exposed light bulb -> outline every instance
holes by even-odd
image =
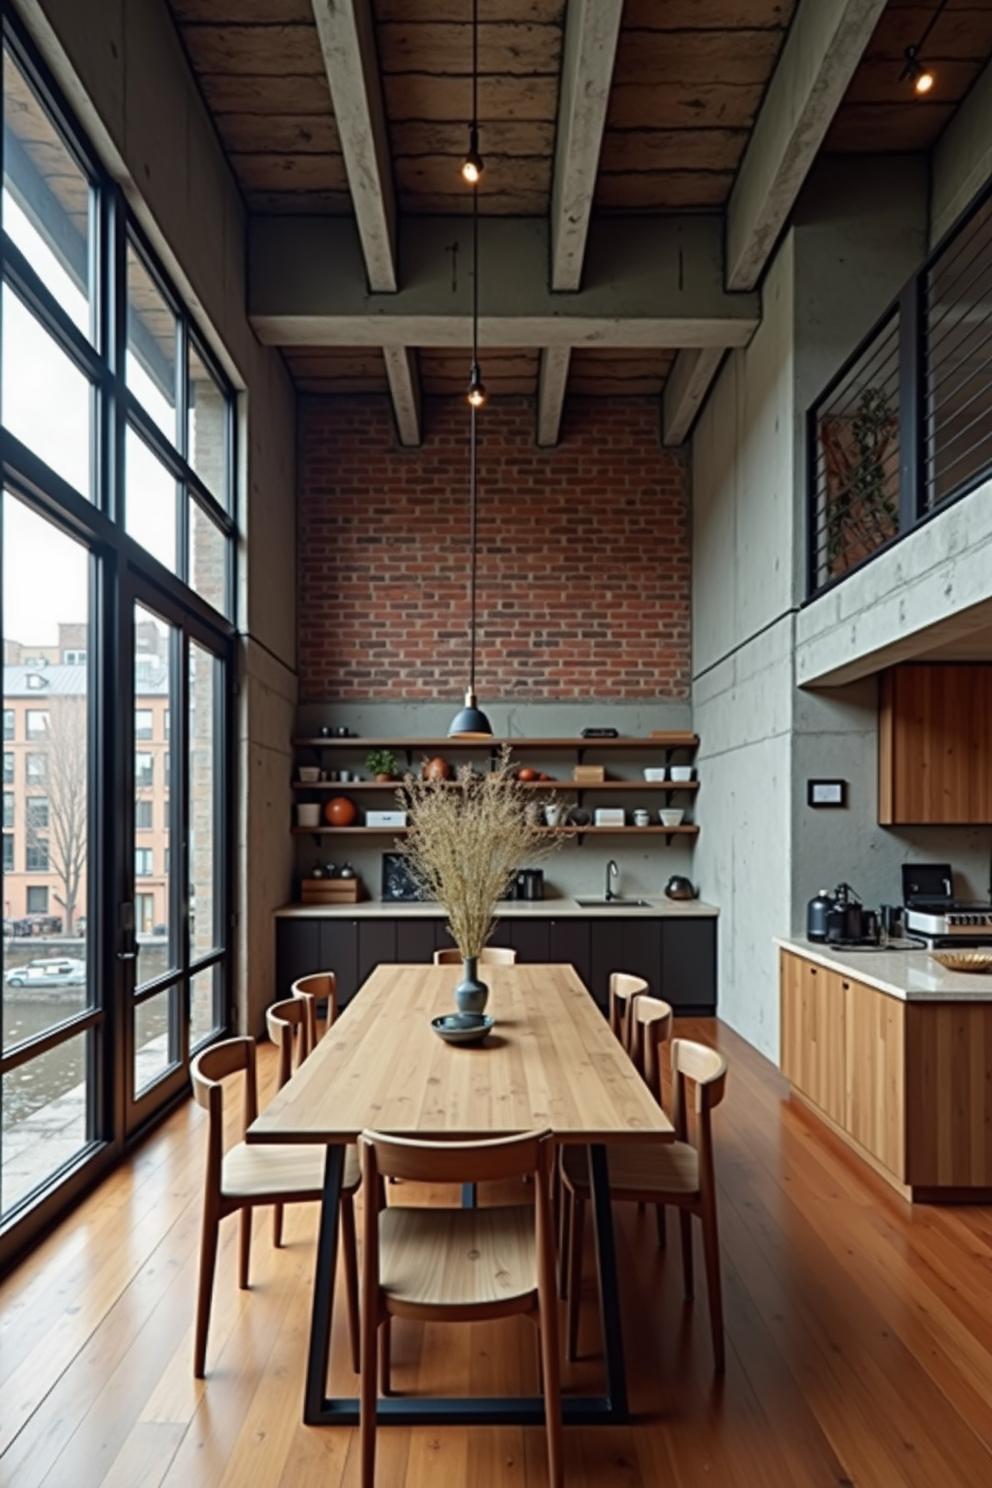
[[[482,407],[486,400],[486,389],[481,377],[479,366],[475,363],[471,370],[467,396],[468,403],[474,408]]]
[[[928,68],[924,68],[915,79],[914,86],[915,90],[918,95],[924,95],[930,92],[934,85],[935,80],[935,76]]]
[[[469,147],[461,168],[463,179],[470,185],[477,185],[482,177],[485,167],[479,148],[478,125],[473,122],[470,126],[470,132]]]
[[[920,61],[917,47],[910,46],[905,49],[905,64],[901,76],[903,80],[910,80],[917,96],[926,96],[933,88],[936,80],[935,75],[931,69]]]

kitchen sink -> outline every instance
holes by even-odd
[[[652,907],[650,901],[640,898],[614,897],[608,900],[604,896],[590,897],[575,896],[575,902],[582,907],[602,907],[619,908]]]

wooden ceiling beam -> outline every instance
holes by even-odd
[[[737,346],[747,344],[759,321],[760,305],[757,294],[729,294],[723,288],[722,222],[718,216],[692,215],[629,219],[619,233],[611,222],[592,222],[587,244],[585,288],[564,298],[551,292],[548,282],[549,226],[545,219],[487,218],[482,220],[481,345],[518,348],[597,346],[668,348]],[[414,218],[400,222],[399,247],[404,269],[403,285],[395,294],[370,294],[352,224],[345,219],[256,217],[249,225],[249,315],[261,340],[276,345],[464,347],[471,344],[470,222],[464,218]]]
[[[551,284],[554,291],[577,291],[581,286],[584,258],[624,0],[570,0],[567,6],[551,205]]]
[[[541,349],[537,399],[536,441],[539,447],[553,447],[558,441],[571,357],[571,348],[567,346]]]
[[[679,445],[685,441],[706,398],[725,355],[725,349],[720,347],[679,351],[662,394],[662,441],[667,446]]]
[[[412,348],[404,346],[388,346],[383,348],[383,357],[393,405],[400,444],[406,447],[416,447],[422,443],[422,418],[421,391],[417,365],[416,353]]]
[[[397,247],[397,214],[383,99],[370,0],[311,0],[319,36],[369,287],[379,294],[398,290]]]
[[[727,224],[727,289],[740,291],[753,289],[758,283],[887,0],[801,0],[731,193]]]

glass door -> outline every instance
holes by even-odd
[[[102,1136],[97,1072],[106,1022],[97,938],[91,934],[99,858],[91,827],[99,784],[96,704],[92,648],[96,564],[89,547],[9,485],[3,492],[2,630],[4,643],[3,753],[3,975],[0,1001],[0,1222],[8,1219],[63,1172],[79,1165]]]
[[[209,636],[190,617],[132,579],[128,599],[130,708],[127,758],[131,761],[128,812],[124,834],[125,890],[120,906],[118,933],[127,1029],[125,1052],[128,1132],[142,1125],[186,1083],[190,1055],[227,1022],[226,808],[222,764],[226,732],[226,664],[224,642]]]

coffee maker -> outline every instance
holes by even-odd
[[[841,883],[832,892],[822,889],[807,904],[807,939],[815,943],[824,943],[842,946],[877,945],[879,941],[879,917],[876,911],[865,908],[855,890],[848,883]]]
[[[544,874],[542,869],[522,869],[517,874],[510,887],[509,898],[518,901],[538,901],[544,899]]]

